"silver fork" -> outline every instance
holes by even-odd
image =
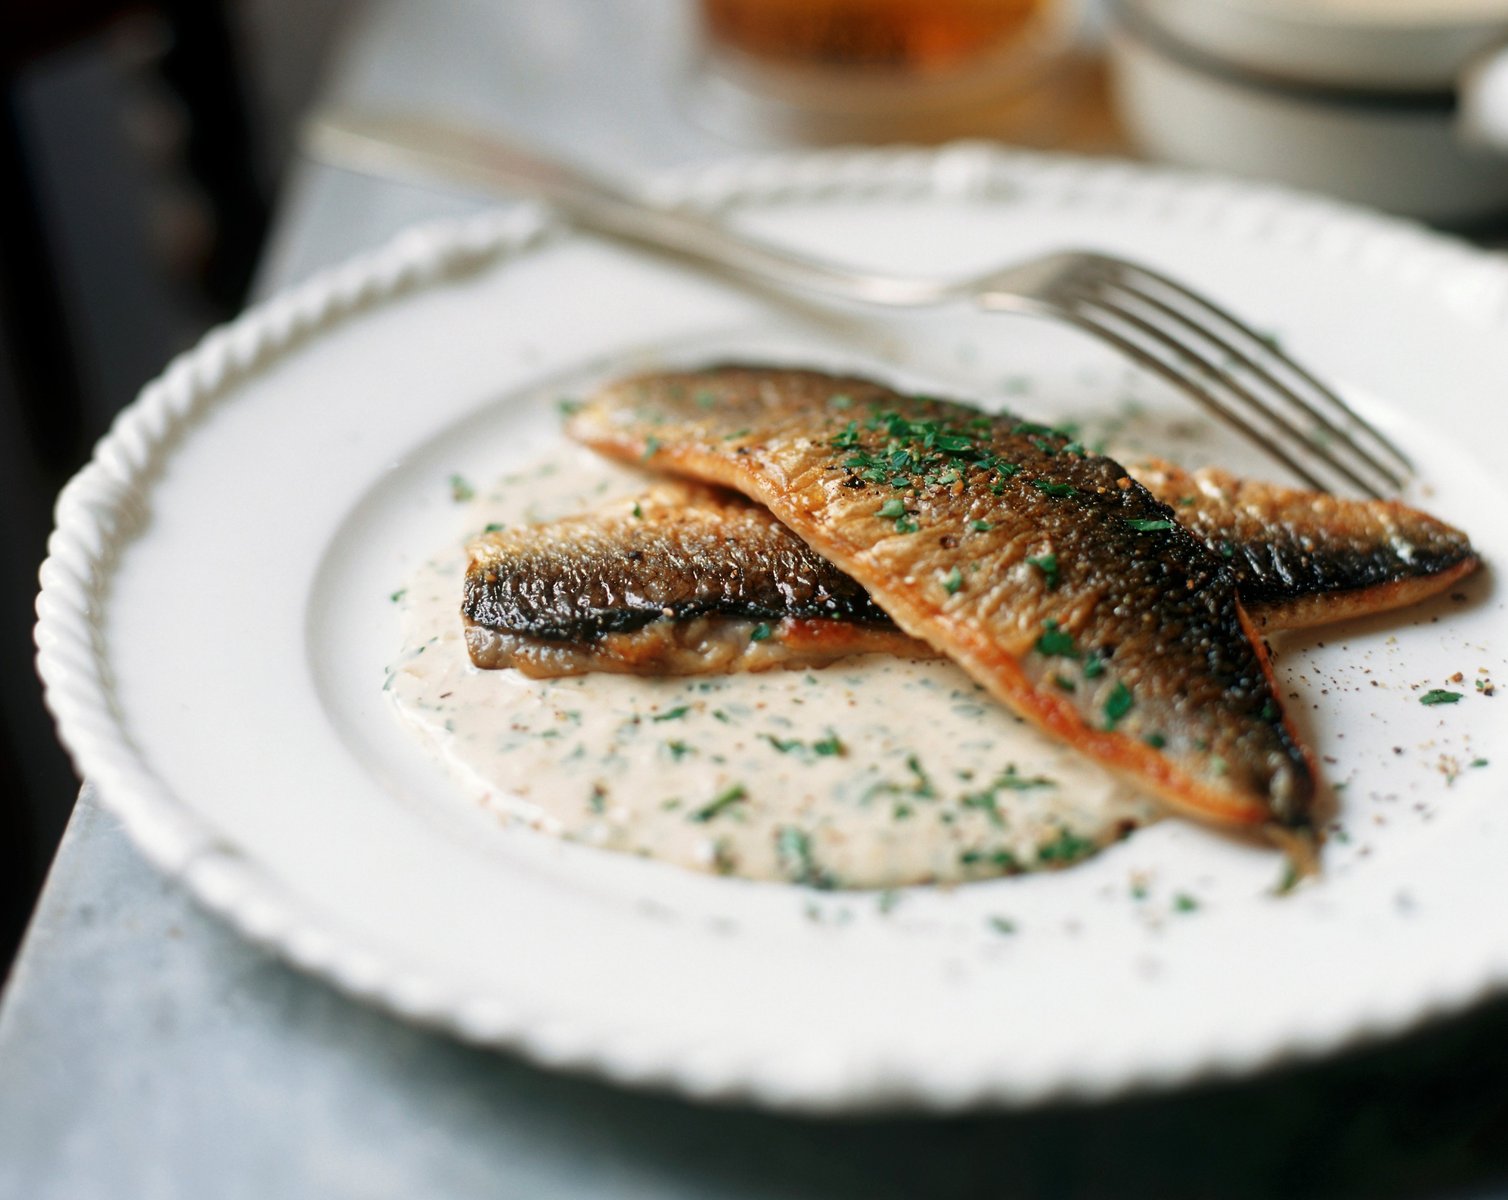
[[[577,226],[733,274],[837,298],[893,307],[931,306],[964,299],[990,311],[1015,312],[1064,320],[1093,335],[1171,383],[1315,488],[1379,497],[1399,491],[1413,475],[1412,463],[1395,445],[1277,345],[1225,309],[1149,267],[1093,251],[1059,251],[962,279],[945,280],[881,275],[818,260],[744,235],[689,210],[655,206],[612,184],[536,152],[448,121],[415,116],[326,112],[307,121],[302,146],[315,159],[385,177],[447,182],[543,200]]]

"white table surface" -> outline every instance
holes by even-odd
[[[700,1107],[544,1072],[363,1009],[242,941],[141,860],[113,818],[85,787],[0,1010],[0,1200],[417,1197],[937,1197],[1015,1195],[1492,1195],[1508,1174],[1508,1006],[1504,1001],[1391,1045],[1272,1077],[1090,1108],[959,1119],[827,1123]],[[666,0],[391,0],[368,7],[350,32],[328,93],[337,100],[447,109],[502,124],[619,174],[707,159],[733,149],[688,121],[673,84],[685,60],[684,10]],[[476,200],[372,181],[305,164],[295,169],[259,279],[263,295],[388,237],[412,221],[475,210]]]

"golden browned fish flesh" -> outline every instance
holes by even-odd
[[[1477,568],[1479,561],[1465,533],[1397,501],[1350,500],[1323,493],[1243,479],[1213,467],[1187,472],[1168,463],[1150,462],[1132,466],[1132,475],[1175,512],[1180,523],[1226,559],[1235,576],[1242,605],[1258,623],[1269,629],[1301,628],[1403,607],[1444,591]]]
[[[600,671],[673,675],[824,665],[836,658],[864,652],[931,653],[900,632],[857,583],[818,555],[760,508],[734,493],[696,485],[670,483],[640,497],[548,525],[489,532],[471,542],[462,609],[468,652],[479,668],[514,667],[535,678]]]
[[[669,482],[645,495],[550,524],[485,534],[471,543],[463,612],[471,660],[481,668],[516,668],[535,678],[603,671],[652,675],[713,674],[778,667],[808,668],[866,652],[931,658],[931,646],[902,634],[855,583],[758,506],[738,494],[694,483]],[[1165,463],[1136,463],[1127,469],[1235,571],[1242,607],[1267,631],[1305,627],[1393,609],[1444,591],[1478,564],[1466,534],[1394,501],[1357,500],[1245,480],[1211,469],[1190,473]]]
[[[1262,648],[1238,602],[1233,574],[1120,466],[1044,426],[927,397],[901,395],[871,381],[801,371],[727,367],[699,372],[640,376],[604,388],[570,420],[570,433],[609,455],[735,488],[761,503],[811,547],[858,582],[899,627],[953,659],[1010,708],[1184,811],[1225,824],[1307,827],[1315,780],[1307,754],[1285,719]]]

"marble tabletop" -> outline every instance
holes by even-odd
[[[957,1118],[820,1121],[709,1107],[546,1072],[364,1009],[241,940],[140,858],[107,808],[85,787],[0,1008],[0,1198],[34,1200],[448,1197],[669,1197],[1276,1196],[1508,1196],[1508,1000],[1324,1063],[1109,1104]],[[386,1],[362,9],[335,65],[327,94],[339,100],[443,108],[501,122],[607,170],[643,170],[709,158],[730,148],[687,118],[674,82],[685,58],[684,10],[663,0]],[[258,283],[264,295],[423,219],[475,211],[478,201],[301,164],[293,173]],[[634,112],[633,123],[602,121],[602,112]]]

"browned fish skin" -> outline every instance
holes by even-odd
[[[903,652],[908,642],[857,583],[814,553],[761,510],[733,494],[690,485],[671,485],[640,498],[539,529],[523,528],[487,533],[470,543],[462,609],[470,655],[478,667],[516,667],[536,677],[599,670],[640,672],[653,660],[658,674],[685,674],[821,664],[855,652],[855,644]]]
[[[859,586],[759,507],[734,493],[694,484],[663,484],[652,493],[594,514],[478,540],[467,583],[466,635],[473,663],[482,668],[516,668],[535,678],[600,671],[654,675],[688,675],[820,666],[865,652],[932,658],[931,646],[902,634],[877,607],[856,602]],[[1176,511],[1178,521],[1230,562],[1244,609],[1268,631],[1305,627],[1397,608],[1443,591],[1479,564],[1464,533],[1395,501],[1355,500],[1241,479],[1211,468],[1191,473],[1155,460],[1128,467],[1132,477]],[[554,585],[564,561],[586,596],[632,595],[636,604],[581,609]],[[812,587],[842,600],[830,616],[810,617]],[[750,618],[749,596],[762,597],[756,620]],[[793,569],[796,588],[772,572]],[[677,603],[690,592],[703,597],[696,605]],[[697,530],[693,545],[680,540],[688,526]],[[735,595],[725,589],[728,579],[739,581]],[[491,626],[476,614],[490,612]]]
[[[1480,565],[1467,534],[1397,501],[1361,501],[1239,478],[1214,467],[1188,472],[1164,462],[1149,462],[1131,467],[1133,475],[1176,512],[1179,522],[1229,560],[1243,605],[1258,622],[1271,629],[1300,628],[1401,607],[1445,590]]]
[[[694,373],[642,376],[607,387],[585,405],[569,423],[574,436],[611,455],[737,488],[762,503],[822,555],[856,579],[901,628],[950,656],[1014,710],[1188,812],[1221,822],[1305,827],[1314,786],[1308,757],[1286,724],[1263,654],[1239,605],[1231,573],[1114,461],[1082,452],[1065,437],[1007,414],[988,416],[961,404],[899,394],[870,381],[811,372],[726,367]]]

